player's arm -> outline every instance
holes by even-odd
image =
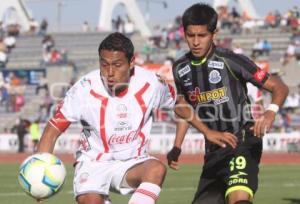
[[[49,122],[48,122],[41,137],[40,141],[38,145],[37,151],[40,152],[48,152],[52,153],[54,149],[55,144],[58,137],[60,136],[61,132],[56,128]]]
[[[222,147],[226,147],[226,144],[230,145],[233,148],[235,148],[237,144],[237,137],[232,134],[228,132],[221,132],[213,130],[207,127],[197,115],[194,111],[194,109],[185,101],[184,97],[179,95],[177,98],[177,102],[174,110],[177,115],[188,122],[201,132],[205,136],[207,140]]]
[[[283,104],[288,94],[289,90],[287,86],[280,78],[281,77],[271,75],[266,81],[263,85],[263,88],[267,90],[272,93],[272,98],[270,106],[266,108],[266,109],[263,115],[255,121],[254,128],[253,126],[254,135],[260,137],[264,135],[264,133],[269,131],[275,118],[276,114],[278,110]]]
[[[178,159],[181,153],[181,147],[187,131],[190,125],[187,121],[180,119],[176,122],[176,134],[174,142],[173,148],[168,152],[167,157],[169,167],[175,170],[178,170]]]

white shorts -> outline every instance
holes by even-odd
[[[87,193],[94,193],[104,195],[109,195],[109,191],[113,191],[125,195],[134,191],[135,189],[127,185],[127,183],[124,178],[128,169],[138,164],[146,161],[152,159],[156,159],[155,157],[149,156],[144,156],[139,158],[123,161],[118,160],[108,161],[81,161],[76,165],[74,177],[73,186],[75,197]]]

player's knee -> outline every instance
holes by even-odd
[[[149,163],[149,168],[147,168],[147,171],[154,176],[163,180],[166,174],[167,170],[166,166],[162,163],[160,161],[154,160]]]
[[[103,196],[96,194],[82,194],[84,195],[79,195],[77,198],[77,203],[80,204],[104,204],[104,200]]]
[[[241,200],[234,203],[235,204],[252,204],[252,202],[248,200]]]

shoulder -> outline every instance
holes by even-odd
[[[135,66],[135,72],[134,74],[137,80],[136,81],[137,83],[142,84],[149,83],[154,89],[161,88],[165,83],[163,77],[160,77],[159,74],[156,73],[152,71],[150,71],[146,69],[139,66]]]
[[[173,67],[173,71],[183,68],[185,65],[186,67],[186,64],[190,62],[190,58],[188,56],[189,53],[185,53],[184,55],[174,62]]]
[[[151,83],[156,80],[156,76],[155,72],[151,71],[139,66],[135,66],[134,69],[135,69],[134,72],[135,77],[139,80],[140,80]]]
[[[235,53],[231,50],[219,47],[216,47],[215,51],[214,53],[217,58],[220,58],[230,63],[234,64],[238,64],[242,66],[250,65],[252,66],[256,64],[250,59],[244,55],[242,54],[237,54]]]
[[[90,91],[91,87],[92,89],[92,84],[95,84],[99,82],[100,80],[100,70],[93,70],[80,78],[71,88],[74,91],[82,91],[86,90]]]

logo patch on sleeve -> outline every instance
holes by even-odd
[[[213,68],[219,69],[223,69],[224,67],[224,62],[214,61],[209,61],[208,63],[208,67]]]
[[[189,65],[186,65],[186,66],[178,71],[179,77],[181,77],[185,75],[191,71],[191,69]]]
[[[264,79],[267,74],[267,72],[261,69],[258,69],[253,76],[256,81],[260,82]]]

